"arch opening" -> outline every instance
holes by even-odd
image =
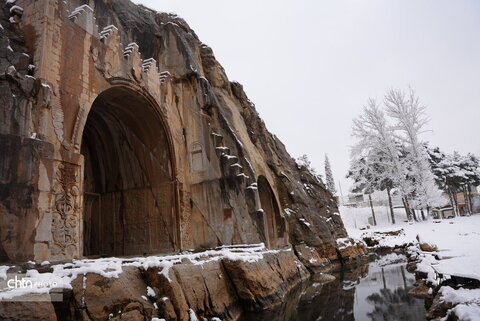
[[[280,246],[281,240],[284,236],[285,228],[285,223],[280,213],[280,209],[279,207],[273,191],[267,179],[263,176],[259,176],[257,181],[258,191],[260,199],[260,203],[263,210],[265,222],[265,234],[266,232],[265,238],[270,248],[274,248]]]
[[[99,255],[116,256],[138,255],[154,253],[166,253],[174,251],[176,246],[175,191],[171,145],[160,115],[150,101],[139,93],[125,87],[118,86],[106,90],[97,97],[92,106],[85,124],[82,140],[81,152],[84,156],[84,179],[83,183],[84,199],[83,231],[84,243],[83,252],[85,256]]]

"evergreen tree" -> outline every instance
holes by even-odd
[[[325,175],[326,183],[327,187],[332,194],[335,195],[336,195],[337,191],[336,192],[335,184],[331,168],[329,160],[327,155],[325,153]]]
[[[465,207],[467,213],[471,214],[473,210],[473,205],[471,192],[472,186],[476,186],[480,185],[480,163],[478,158],[474,155],[470,153],[465,156],[460,155],[457,151],[452,154],[446,154],[440,151],[438,147],[433,148],[426,148],[430,159],[430,165],[435,176],[435,180],[439,188],[443,190],[449,197],[450,202],[455,211],[456,215],[460,215],[458,206],[457,193],[464,193]]]

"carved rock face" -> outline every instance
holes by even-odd
[[[89,6],[74,2],[40,0],[36,2],[17,0],[24,10],[14,24],[7,23],[9,10],[1,11],[4,29],[0,31],[0,44],[10,43],[12,50],[0,51],[0,64],[5,72],[0,79],[0,92],[5,105],[0,119],[1,157],[5,172],[0,183],[2,222],[0,233],[0,258],[4,260],[57,260],[81,257],[85,255],[136,255],[215,247],[219,245],[262,242],[275,249],[295,245],[302,252],[306,245],[314,251],[311,255],[323,265],[344,255],[350,257],[363,253],[361,248],[338,250],[334,239],[347,236],[335,201],[322,183],[303,168],[299,168],[282,143],[269,132],[240,84],[229,81],[211,48],[202,43],[184,20],[172,14],[159,13],[135,5],[127,0],[111,1],[101,0],[91,1]],[[48,21],[49,28],[45,30],[43,21]]]

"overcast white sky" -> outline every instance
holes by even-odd
[[[414,87],[428,109],[431,132],[422,137],[448,152],[454,151],[480,153],[480,1],[414,0],[342,0],[320,1],[248,0],[236,1],[214,0],[134,0],[158,11],[174,12],[185,19],[204,43],[212,47],[217,58],[224,67],[230,80],[236,80],[243,84],[249,98],[255,103],[269,130],[277,135],[286,145],[289,152],[295,157],[308,153],[314,167],[323,174],[324,153],[328,153],[336,182],[341,181],[343,193],[347,194],[350,183],[344,178],[349,164],[349,147],[352,143],[350,126],[352,119],[359,114],[368,97],[382,98],[385,91],[392,87],[406,89],[410,86]]]

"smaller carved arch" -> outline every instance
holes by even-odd
[[[265,238],[270,248],[278,247],[285,236],[285,222],[280,213],[280,208],[270,183],[268,181],[264,175],[260,175],[257,180],[258,193],[260,201],[260,205],[264,215],[266,233]]]

